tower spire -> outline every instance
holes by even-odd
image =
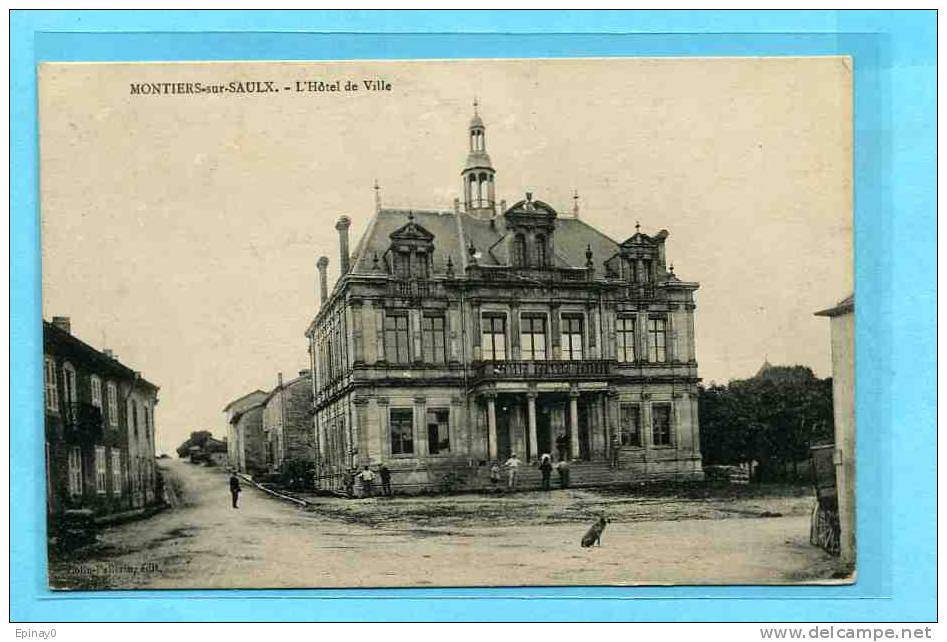
[[[479,112],[480,101],[475,97],[473,103],[473,115],[470,122],[468,134],[469,142],[469,149],[465,165],[462,171],[463,197],[464,206],[467,213],[480,218],[491,218],[495,216],[495,186],[494,182],[495,172],[490,158],[486,150],[485,133],[486,129]]]

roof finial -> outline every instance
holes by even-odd
[[[475,116],[479,115],[478,109],[479,107],[479,102],[477,97],[475,95],[473,103],[474,113]]]
[[[585,254],[586,258],[586,268],[592,268],[594,264],[592,260],[593,254],[590,244],[588,244]]]
[[[381,190],[377,178],[374,181],[373,189],[375,193],[375,202],[376,212],[381,210],[382,206],[381,200],[381,196],[380,192]]]
[[[375,271],[379,271],[380,269],[379,262],[379,258],[377,252],[375,252],[373,256],[373,261],[372,270]]]
[[[575,218],[579,218],[579,194],[577,190],[578,189],[574,189],[573,196],[573,214]]]
[[[636,233],[640,232],[640,222],[638,221],[636,221],[635,228],[636,229]]]
[[[448,278],[452,278],[454,274],[454,268],[451,256],[448,255],[446,266],[446,273]]]
[[[409,210],[407,215],[409,222],[413,222],[415,217],[413,211],[414,210]]]

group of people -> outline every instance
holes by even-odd
[[[357,479],[361,482],[362,495],[366,497],[370,497],[374,496],[374,487],[376,474],[368,464],[360,471],[356,468],[346,470],[343,477],[343,483],[346,493],[350,496],[355,496],[354,487]],[[382,496],[392,496],[391,483],[391,471],[384,462],[378,466],[378,471],[377,475],[380,479],[381,483],[381,492]]]
[[[569,488],[570,470],[570,465],[564,453],[560,453],[559,461],[554,465],[550,454],[546,453],[540,457],[539,467],[542,477],[542,490],[551,490],[551,477],[554,467],[558,473],[560,488]],[[512,453],[508,459],[504,462],[503,466],[507,471],[507,487],[509,491],[516,491],[519,472],[519,468],[522,464],[516,453]],[[498,462],[494,462],[491,467],[490,474],[492,484],[497,490],[501,479],[501,469]]]

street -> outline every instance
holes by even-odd
[[[93,550],[51,563],[51,586],[58,588],[291,588],[408,586],[515,586],[519,585],[703,583],[707,584],[772,583],[830,579],[836,560],[808,544],[810,498],[792,497],[723,503],[710,500],[654,500],[576,490],[520,493],[508,497],[470,496],[350,500],[327,498],[308,510],[300,508],[245,484],[238,510],[231,509],[227,472],[174,460],[158,462],[174,493],[176,505],[154,517],[106,529]],[[578,544],[594,513],[605,505],[610,519],[600,547],[582,548]]]

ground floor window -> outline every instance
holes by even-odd
[[[82,495],[82,459],[80,447],[72,447],[68,454],[68,476],[69,492],[72,497],[77,497]]]
[[[428,409],[427,414],[428,447],[430,455],[434,455],[449,453],[450,449],[449,430],[449,410],[445,409]]]
[[[671,405],[668,403],[657,403],[652,405],[652,443],[656,446],[664,446],[671,445]]]
[[[112,493],[117,496],[121,495],[122,489],[122,480],[121,457],[121,451],[113,448],[111,452],[112,480]]]
[[[640,405],[632,403],[622,403],[620,409],[620,440],[622,446],[641,447],[640,417]]]
[[[413,409],[390,409],[390,428],[391,450],[391,455],[404,455],[413,454],[414,450],[413,445]]]
[[[104,446],[95,446],[95,468],[96,492],[99,494],[105,494],[107,490],[107,473],[106,450]]]

